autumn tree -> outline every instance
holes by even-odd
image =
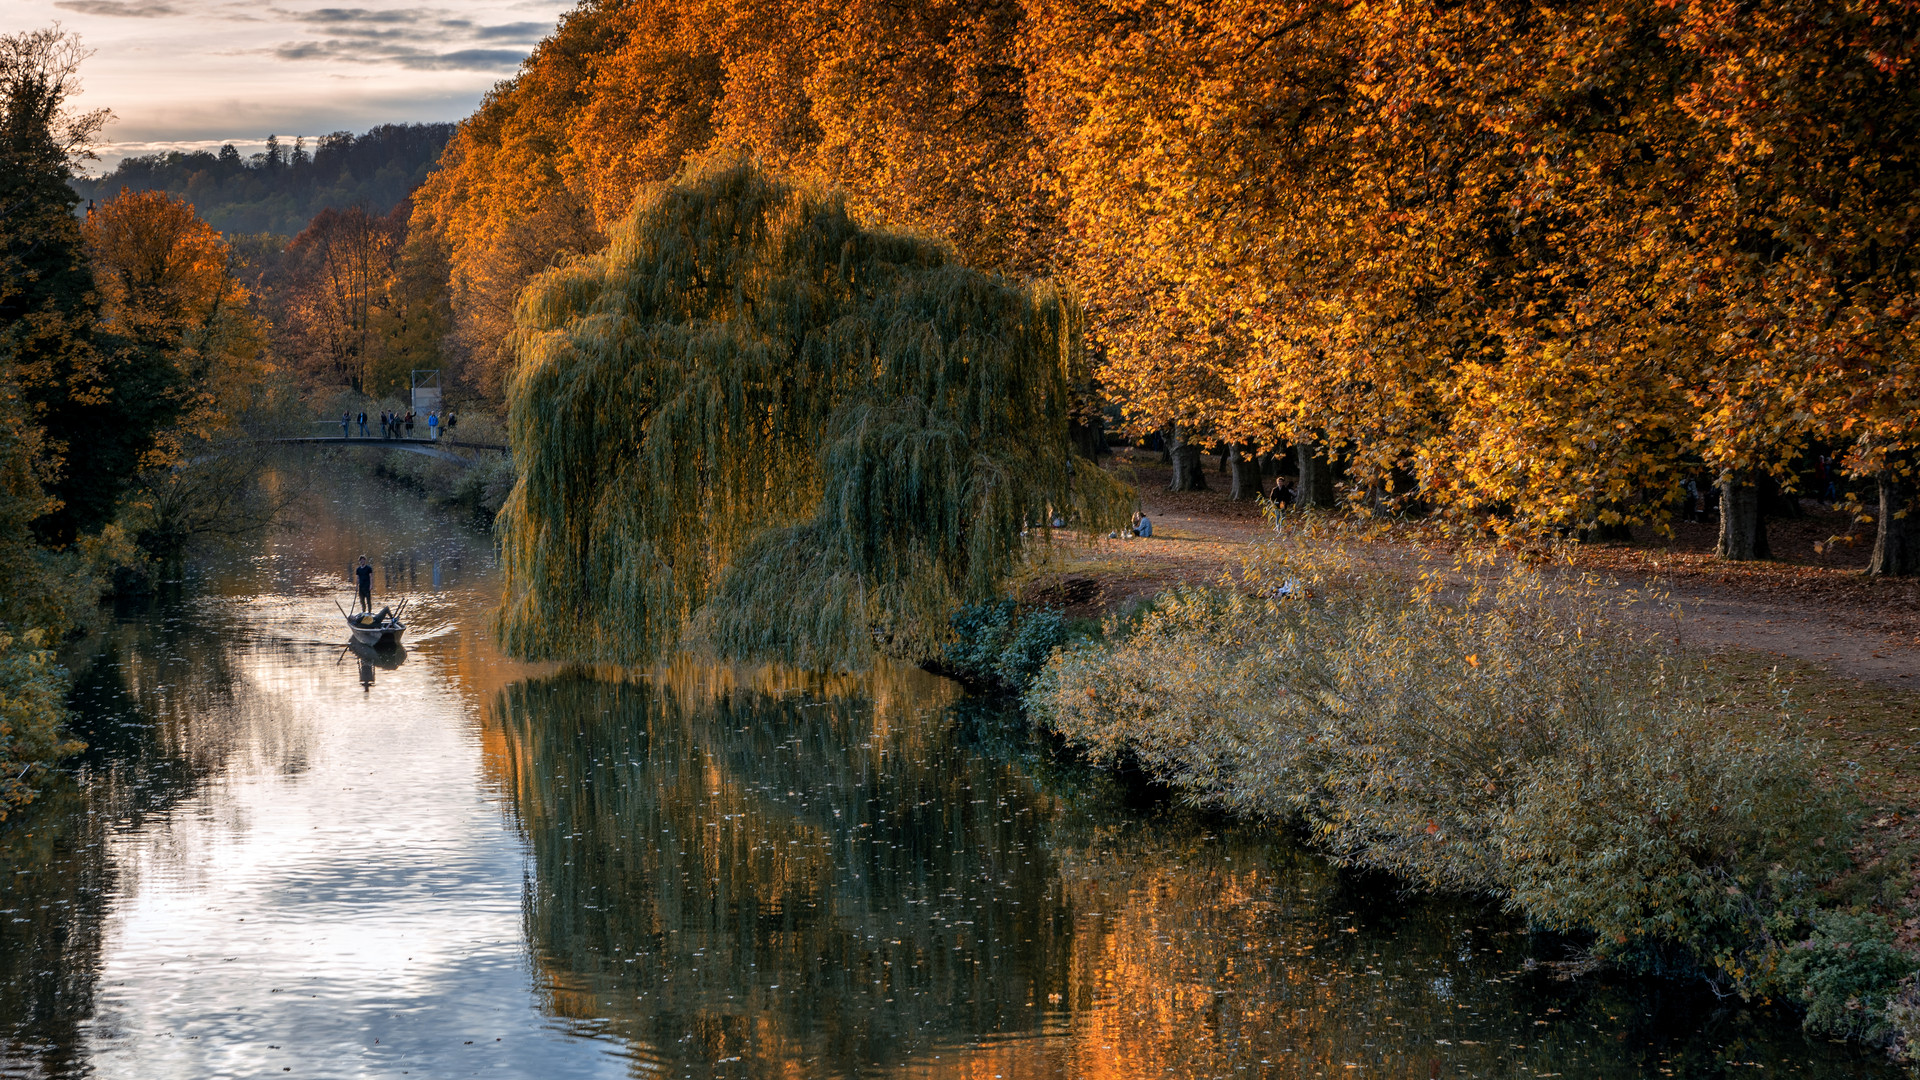
[[[1022,10],[1014,3],[829,4],[815,0],[675,0],[666,4],[608,3],[585,5],[568,15],[510,83],[502,85],[462,127],[416,201],[414,228],[440,236],[447,250],[456,339],[476,365],[475,382],[499,388],[499,353],[520,289],[531,275],[577,254],[597,250],[634,204],[694,162],[743,153],[785,173],[840,187],[861,213],[891,225],[944,237],[973,265],[1032,275],[1055,269],[1058,205],[1046,183],[1039,141],[1030,129],[1018,55]]]
[[[132,432],[117,441],[119,453],[131,459],[121,481],[127,493],[120,511],[143,548],[176,557],[183,537],[194,530],[181,525],[188,506],[217,491],[217,500],[244,499],[246,486],[225,475],[218,484],[206,484],[217,445],[229,442],[239,417],[252,407],[265,382],[264,327],[250,309],[248,292],[232,276],[227,243],[187,204],[162,193],[125,191],[90,214],[83,228],[102,297],[102,347],[112,351],[123,373],[137,373],[141,382],[122,381],[121,392],[139,404],[142,437],[134,442]],[[226,522],[238,526],[241,517],[228,513]],[[183,497],[189,491],[203,492],[196,501]]]
[[[98,490],[86,463],[67,458],[77,443],[85,457],[85,433],[112,421],[111,380],[92,341],[98,306],[74,208],[77,198],[65,183],[110,115],[103,111],[75,113],[68,101],[79,92],[78,67],[85,55],[77,38],[51,29],[0,36],[0,190],[0,364],[6,396],[24,403],[26,421],[33,426],[31,452],[39,479],[48,485],[52,499],[34,525],[41,537],[60,545],[104,521],[111,510],[111,491]]]
[[[1869,572],[1893,575],[1920,573],[1920,533],[1913,528],[1916,452],[1920,452],[1920,370],[1914,358],[1920,304],[1916,236],[1920,102],[1911,31],[1916,12],[1910,3],[1852,0],[1831,6],[1794,3],[1745,8],[1719,3],[1680,7],[1675,37],[1697,61],[1699,73],[1679,101],[1707,130],[1718,167],[1710,207],[1715,227],[1693,251],[1693,281],[1726,312],[1718,325],[1720,361],[1701,401],[1700,432],[1716,460],[1733,474],[1780,467],[1767,447],[1804,445],[1812,438],[1843,449],[1843,468],[1877,486],[1876,541]]]
[[[370,316],[372,341],[361,386],[372,397],[400,393],[410,386],[411,372],[416,369],[442,369],[448,365],[447,342],[454,328],[447,286],[449,267],[444,241],[434,232],[409,232],[404,206],[391,217],[394,230],[403,236],[387,281],[384,299],[373,308]]]
[[[328,385],[362,388],[374,350],[374,312],[386,302],[399,236],[404,227],[400,220],[375,217],[359,206],[344,210],[324,209],[288,247],[283,285],[290,332],[283,337],[283,348],[297,355],[307,376]]]
[[[1338,473],[1351,499],[1373,506],[1421,506],[1518,529],[1608,535],[1670,519],[1682,480],[1709,474],[1722,490],[1722,555],[1764,556],[1763,488],[1793,483],[1794,461],[1817,445],[1843,447],[1846,469],[1880,487],[1878,573],[1908,566],[1914,446],[1906,212],[1913,127],[1905,8],[1889,0],[1745,9],[1658,0],[1573,0],[1544,4],[1358,6],[1315,1],[1041,0],[900,4],[803,0],[608,1],[579,7],[458,133],[413,217],[446,251],[453,336],[497,386],[512,309],[530,275],[601,247],[630,211],[684,169],[741,152],[787,174],[834,185],[868,219],[945,238],[970,265],[1068,280],[1085,300],[1102,386],[1120,402],[1129,431],[1172,437],[1176,487],[1198,483],[1201,445],[1224,447],[1245,492],[1247,455],[1296,448],[1305,502],[1330,504]]]

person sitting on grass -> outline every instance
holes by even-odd
[[[1133,535],[1140,538],[1150,538],[1152,534],[1152,524],[1150,518],[1143,513],[1136,513],[1130,530]]]

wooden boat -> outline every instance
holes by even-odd
[[[377,648],[391,648],[399,645],[406,626],[384,607],[379,613],[365,613],[346,616],[346,622],[356,644]]]

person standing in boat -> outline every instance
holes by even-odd
[[[367,557],[362,554],[354,571],[357,582],[359,603],[361,611],[371,611],[371,581],[373,572]]]

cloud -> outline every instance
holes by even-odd
[[[533,43],[537,42],[555,28],[552,23],[524,22],[479,27],[474,36],[484,40],[507,41]]]
[[[446,9],[424,8],[371,9],[338,7],[299,11],[274,8],[275,14],[325,36],[314,39],[284,42],[260,51],[287,61],[340,61],[356,64],[395,66],[417,71],[513,71],[525,59],[526,49],[505,49],[506,45],[532,45],[552,29],[552,23],[525,22],[479,25]]]
[[[441,12],[425,9],[320,8],[307,11],[280,11],[279,13],[303,23],[322,25],[336,25],[362,23],[389,24],[413,24],[433,18]]]
[[[401,59],[402,66],[422,70],[468,70],[509,71],[517,69],[527,55],[526,50],[488,49],[467,49],[431,56]]]
[[[168,4],[159,0],[135,0],[131,2],[120,2],[116,0],[56,0],[54,7],[88,15],[127,18],[159,18],[177,15],[181,13]]]
[[[396,43],[387,39],[355,38],[284,43],[272,49],[270,54],[281,60],[339,60],[353,63],[391,65],[413,70],[432,71],[466,70],[481,71],[513,71],[528,55],[524,49],[464,49],[441,52]]]

